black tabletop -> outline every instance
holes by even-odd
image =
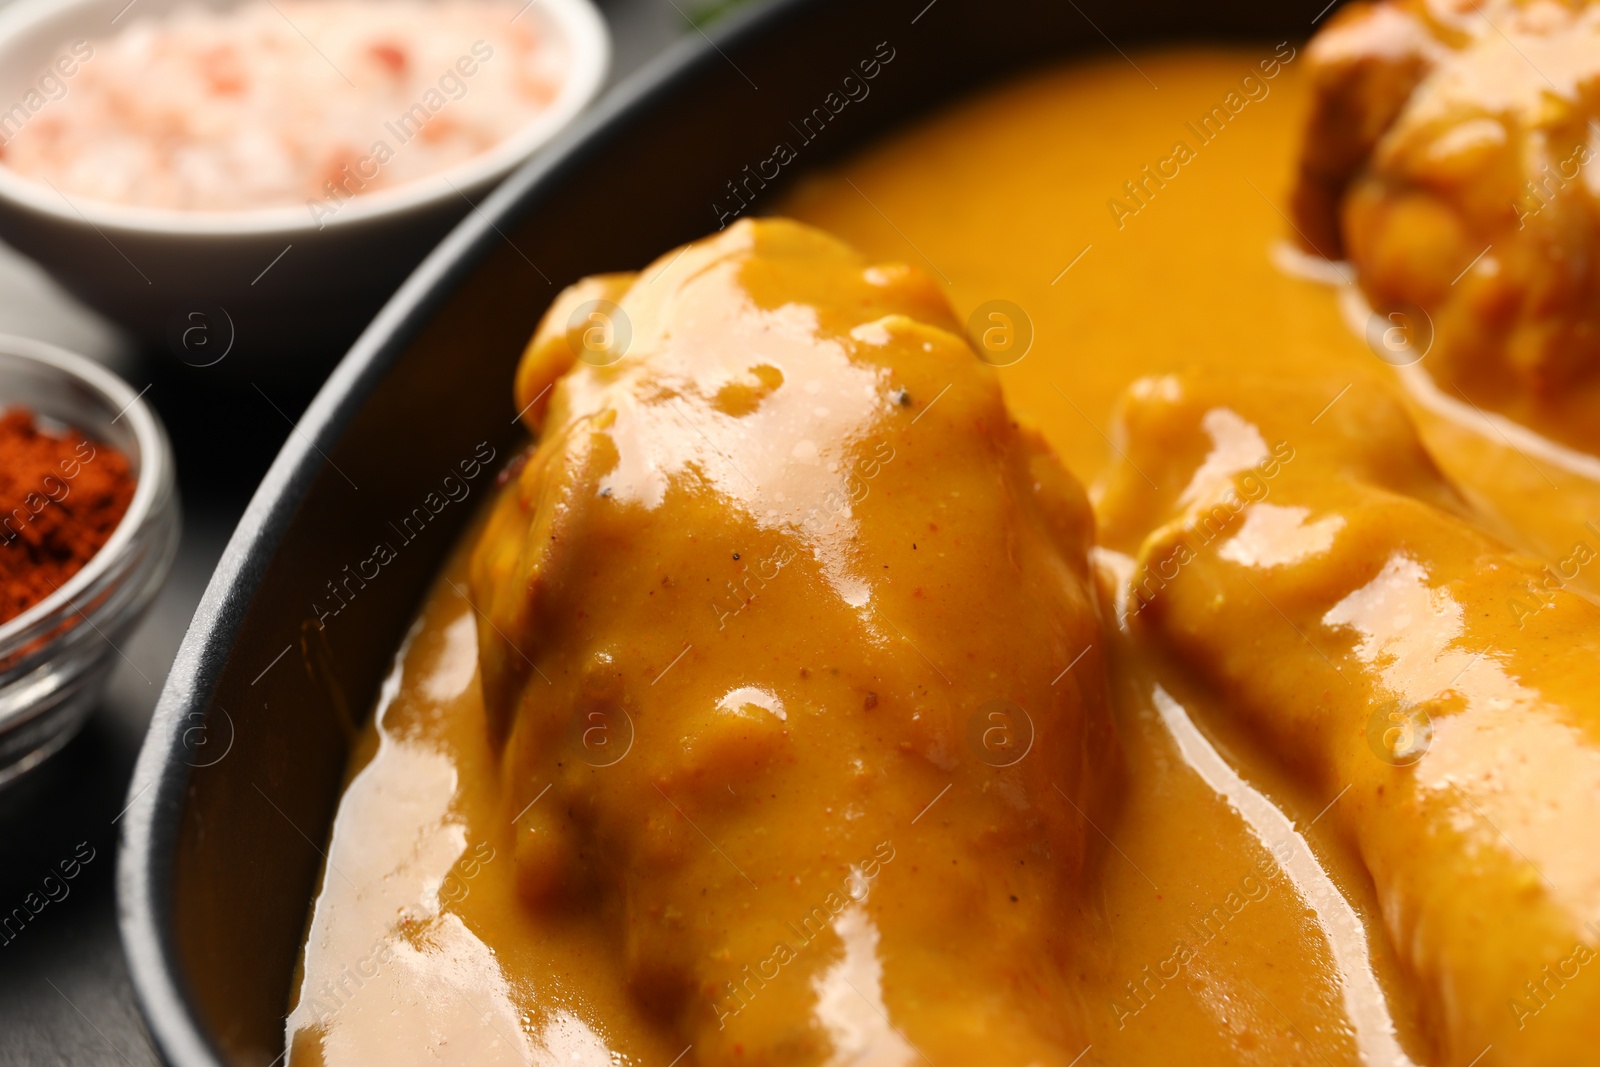
[[[117,823],[126,804],[132,767],[160,688],[221,551],[258,482],[319,383],[275,384],[268,399],[251,384],[183,365],[166,353],[136,352],[115,330],[64,298],[29,265],[0,247],[0,331],[40,337],[103,359],[145,394],[168,427],[177,456],[184,529],[173,573],[148,617],[125,643],[104,697],[82,732],[61,753],[0,794],[0,914],[45,900],[34,919],[9,941],[0,935],[0,1065],[142,1066],[159,1064],[140,1019],[118,938],[114,886]],[[684,33],[697,32],[688,17],[716,6],[703,0],[600,0],[614,37],[612,83],[630,73]],[[62,861],[79,864],[77,878],[45,882]]]

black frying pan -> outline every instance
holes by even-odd
[[[291,981],[347,759],[349,744],[431,579],[490,480],[479,478],[471,503],[445,507],[321,629],[313,605],[330,606],[325,584],[357,566],[482,441],[506,457],[518,440],[510,398],[514,364],[541,313],[561,287],[591,272],[639,268],[663,251],[713,230],[737,202],[728,183],[740,185],[752,213],[767,210],[798,172],[834,159],[973,86],[1058,57],[1166,40],[1299,39],[1310,34],[1323,0],[779,0],[696,35],[618,88],[558,143],[515,175],[454,230],[393,297],[329,379],[259,488],[219,565],[166,683],[131,786],[119,870],[121,925],[134,982],[157,1047],[174,1065],[270,1064],[280,1055]],[[895,52],[864,98],[841,108],[774,178],[747,184],[747,168],[770,175],[774,145],[798,142],[796,127],[882,43]]]

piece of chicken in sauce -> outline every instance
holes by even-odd
[[[1587,1061],[1594,1051],[1600,994],[1600,856],[1591,839],[1600,817],[1600,608],[1475,526],[1455,491],[1440,477],[1400,406],[1381,389],[1361,383],[1327,407],[1342,386],[1166,378],[1136,383],[1119,418],[1125,456],[1107,481],[1101,510],[1108,543],[1137,557],[1124,612],[1136,633],[1169,650],[1221,697],[1219,702],[1329,804],[1324,818],[1352,843],[1374,880],[1390,945],[1417,982],[1438,1048],[1423,1060],[1438,1067],[1558,1067]]]
[[[1573,447],[1600,453],[1600,293],[1600,138],[1600,4],[1586,0],[1387,0],[1349,5],[1335,15],[1307,49],[1314,93],[1294,200],[1295,225],[1309,249],[1330,258],[1348,257],[1375,311],[1413,331],[1404,360],[1431,344],[1422,365],[1448,397],[1500,412]]]
[[[498,502],[472,560],[486,701],[502,740],[506,818],[517,817],[519,890],[530,910],[604,913],[635,996],[705,1064],[972,1064],[1068,1066],[1086,1044],[1069,981],[1094,817],[1105,810],[1120,760],[1110,720],[1086,555],[1093,524],[1084,493],[1036,435],[1019,429],[1004,406],[994,372],[973,355],[939,289],[917,269],[870,265],[837,240],[793,222],[740,222],[633,275],[596,278],[565,293],[545,319],[519,370],[517,402],[540,440]]]

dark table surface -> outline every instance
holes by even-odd
[[[39,337],[102,359],[145,393],[169,429],[177,456],[185,528],[172,575],[149,615],[127,643],[103,699],[85,728],[61,753],[0,795],[0,913],[19,905],[62,860],[91,855],[65,898],[49,903],[16,939],[0,948],[0,1065],[154,1065],[160,1062],[146,1036],[126,970],[116,924],[114,881],[118,821],[125,806],[132,767],[163,680],[224,546],[258,482],[320,382],[275,386],[270,404],[249,385],[185,366],[166,353],[137,352],[111,327],[65,297],[30,265],[0,245],[0,332]],[[684,34],[697,32],[687,16],[713,5],[692,0],[599,0],[614,35],[612,82],[626,76]]]

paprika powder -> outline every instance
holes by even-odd
[[[126,457],[106,444],[92,441],[72,428],[57,435],[41,428],[30,410],[16,406],[0,414],[0,624],[8,622],[62,586],[98,552],[112,534],[131,502],[136,481]]]

